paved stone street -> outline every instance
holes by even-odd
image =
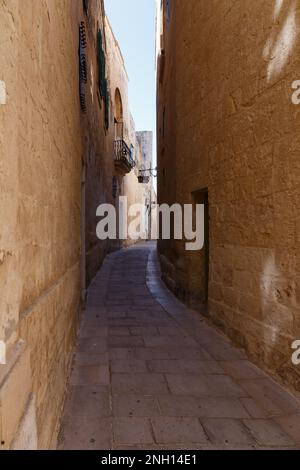
[[[187,449],[233,449],[300,448],[300,403],[252,364],[222,336],[207,324],[200,315],[189,310],[176,300],[160,281],[154,245],[150,243],[127,249],[109,255],[89,290],[87,309],[83,317],[72,370],[59,440],[61,449]]]

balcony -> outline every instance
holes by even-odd
[[[130,172],[136,165],[136,164],[132,157],[132,153],[130,149],[126,143],[121,139],[114,141],[114,156],[115,166],[118,171],[125,175],[126,174],[130,173]]]

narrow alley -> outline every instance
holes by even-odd
[[[102,268],[89,288],[87,308],[83,318],[75,353],[62,425],[59,437],[59,448],[64,449],[113,449],[118,450],[135,449],[296,449],[300,447],[300,402],[274,382],[270,377],[248,361],[242,352],[236,349],[198,314],[184,307],[163,285],[158,274],[158,266],[154,244],[147,243],[113,253],[107,257]]]
[[[195,450],[195,465],[204,460],[198,450],[300,450],[300,71],[300,0],[0,0],[0,451],[57,451],[58,459],[64,459],[64,450],[93,450],[97,460],[124,450],[148,450],[151,456],[168,454],[156,451]]]

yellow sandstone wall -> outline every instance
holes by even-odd
[[[176,25],[175,5],[173,2],[172,20],[165,24],[166,20],[165,8],[161,11],[161,2],[157,0],[157,4],[158,8],[157,27],[158,32],[156,42],[158,52],[157,71],[157,89],[158,93],[157,106],[157,158],[158,176],[157,180],[158,190],[158,204],[168,203],[170,206],[177,201],[177,175],[179,171],[177,169],[177,149],[176,104],[177,79],[176,68],[176,36],[177,32]],[[158,240],[158,246],[162,267],[162,272],[163,278],[170,288],[178,295],[186,299],[182,294],[187,274],[184,264],[184,252],[179,259],[179,251],[184,249],[180,241],[172,240]],[[165,1],[162,5],[165,7]]]
[[[152,133],[146,132],[135,132],[134,122],[132,125],[132,134],[131,139],[135,149],[134,154],[135,156],[136,166],[124,179],[124,195],[126,195],[128,199],[128,209],[131,205],[142,204],[142,213],[138,220],[140,220],[141,224],[137,229],[143,239],[148,239],[150,235],[150,202],[152,194],[151,189],[151,178],[147,184],[138,182],[138,176],[140,175],[140,170],[151,168],[152,162],[152,146],[149,145],[148,148],[142,149],[141,140],[141,136],[147,135],[147,141],[151,141],[152,137]],[[129,239],[124,243],[127,247],[140,240],[133,240]],[[129,223],[133,221],[137,217],[129,217]],[[149,176],[149,172],[141,174]]]
[[[98,239],[96,235],[96,227],[99,220],[96,215],[97,207],[104,202],[114,204],[112,189],[112,179],[114,172],[113,149],[114,131],[113,110],[112,91],[109,85],[109,127],[105,126],[105,107],[104,100],[101,96],[99,85],[99,67],[97,37],[100,30],[105,57],[106,77],[110,82],[110,71],[108,57],[108,51],[110,46],[107,41],[104,5],[102,0],[88,1],[88,11],[82,17],[85,26],[87,46],[85,52],[87,63],[87,83],[85,87],[86,112],[82,114],[81,122],[83,138],[82,163],[82,180],[85,203],[85,213],[82,218],[82,222],[85,226],[85,240],[84,244],[86,266],[85,273],[82,272],[82,283],[87,287],[97,272],[105,256],[115,246],[110,240],[103,241]]]
[[[300,390],[300,369],[291,362],[291,343],[300,337],[300,306],[299,289],[300,275],[299,203],[300,167],[299,108],[291,103],[292,81],[299,80],[300,50],[299,28],[300,24],[299,3],[293,0],[278,1],[268,0],[193,0],[185,1],[175,0],[171,2],[171,17],[168,25],[165,17],[163,44],[165,51],[165,68],[159,88],[158,114],[159,164],[161,175],[159,186],[159,202],[195,202],[201,190],[208,188],[209,200],[209,292],[208,309],[210,318],[232,339],[247,350],[251,357],[296,389]],[[203,254],[186,253],[182,242],[161,242],[159,246],[165,280],[180,297],[200,309],[205,287]],[[163,107],[166,115],[163,137]],[[172,147],[175,138],[177,145],[175,154]],[[174,72],[176,77],[176,97],[174,90]]]
[[[80,298],[84,301],[86,288],[99,268],[107,252],[120,246],[119,242],[99,241],[96,236],[97,217],[96,210],[101,203],[116,203],[112,191],[112,178],[116,175],[113,150],[114,134],[114,90],[117,85],[124,94],[127,135],[131,135],[130,114],[127,95],[127,77],[120,51],[106,22],[103,0],[94,0],[84,3],[89,6],[86,12],[82,0],[0,0],[0,268],[0,362],[4,362],[1,353],[6,348],[6,364],[0,364],[0,445],[2,449],[30,449],[55,447],[59,420],[61,413],[80,311]],[[105,123],[105,103],[99,92],[99,77],[97,35],[100,29],[102,35],[109,92],[108,127]],[[79,24],[84,23],[86,43],[87,82],[84,87],[86,113],[81,110],[79,96]],[[137,179],[131,176],[130,191],[137,192]],[[118,55],[119,62],[109,61],[109,54]],[[120,191],[124,191],[123,181],[120,177]]]
[[[78,39],[79,3],[69,0],[13,0],[8,2],[0,0],[0,80],[5,82],[7,91],[6,104],[0,105],[0,212],[1,216],[0,239],[0,338],[7,346],[7,365],[0,366],[0,418],[1,448],[17,447],[32,447],[47,448],[53,444],[58,419],[60,414],[78,317],[80,288],[80,215],[81,147],[78,89]]]
[[[129,173],[125,175],[120,173],[115,167],[112,176],[116,176],[118,183],[118,192],[115,204],[118,208],[118,200],[119,196],[127,196],[128,208],[133,204],[140,203],[144,204],[150,192],[150,184],[144,185],[138,183],[137,177],[142,164],[142,152],[136,136],[135,124],[130,110],[129,101],[128,84],[129,80],[121,50],[116,37],[113,32],[107,17],[105,23],[106,27],[105,32],[108,60],[110,97],[111,106],[110,125],[110,134],[114,140],[114,128],[115,124],[114,120],[117,113],[115,99],[115,93],[118,89],[121,96],[123,112],[123,139],[129,148],[134,146],[134,157],[136,161],[136,167]],[[122,242],[117,242],[118,247],[133,245],[136,241],[129,239]],[[129,218],[129,223],[133,219]]]

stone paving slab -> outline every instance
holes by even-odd
[[[255,441],[251,434],[247,428],[241,420],[225,418],[203,418],[202,422],[211,442],[217,445],[251,445],[255,446]]]
[[[141,445],[141,444],[145,446],[153,444],[154,440],[150,420],[145,418],[129,417],[117,417],[113,419],[113,439],[115,444],[118,445],[126,444],[129,445]]]
[[[109,385],[110,381],[109,373],[109,369],[108,365],[85,365],[81,366],[77,365],[74,368],[70,378],[70,385],[76,386],[95,385]]]
[[[137,395],[125,395],[113,395],[112,404],[112,413],[114,416],[125,417],[146,417],[150,418],[154,416],[160,416],[161,414],[159,404],[157,398],[153,396]]]
[[[208,438],[200,422],[197,418],[189,417],[181,418],[183,417],[167,417],[163,416],[163,417],[154,418],[151,420],[154,432],[155,441],[161,444],[167,444],[172,445],[189,443],[192,444],[199,444],[208,442]]]
[[[209,325],[200,314],[189,310],[168,291],[160,279],[155,247],[152,243],[145,243],[108,255],[89,289],[86,310],[83,315],[65,405],[58,445],[58,449],[140,450],[283,449],[300,449],[300,402],[248,360],[243,352],[233,347],[229,340]]]
[[[299,414],[295,414],[277,417],[275,420],[281,427],[287,435],[288,434],[300,447],[300,412]]]
[[[100,386],[69,386],[68,399],[66,403],[65,410],[66,415],[71,417],[76,416],[91,417],[95,416],[100,417],[111,417],[110,404],[110,392],[108,387]]]

